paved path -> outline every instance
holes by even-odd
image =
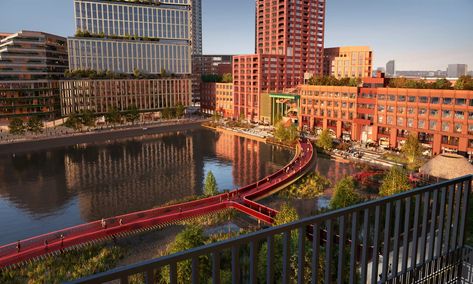
[[[133,233],[163,227],[180,221],[197,217],[230,208],[238,210],[266,223],[271,224],[277,211],[256,202],[258,200],[274,193],[300,178],[311,168],[315,153],[312,145],[307,139],[302,139],[298,144],[296,154],[292,161],[286,166],[275,173],[259,181],[236,190],[211,197],[169,206],[152,209],[114,217],[77,226],[23,240],[19,243],[13,243],[0,247],[0,268],[51,254],[58,253],[65,249],[71,249],[86,244],[107,239],[114,239]]]

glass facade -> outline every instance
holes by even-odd
[[[164,71],[174,74],[191,74],[191,55],[193,47],[192,14],[191,6],[194,0],[166,0],[147,3],[115,1],[87,0],[75,0],[74,5],[77,33],[76,37],[68,39],[69,49],[69,70],[76,70],[90,69],[123,73],[132,73],[136,68],[144,73],[156,74]]]
[[[156,74],[164,70],[168,73],[179,74],[187,74],[191,73],[191,62],[190,49],[189,45],[183,44],[168,44],[156,42],[136,41],[127,41],[99,39],[75,38],[68,39],[69,49],[69,65],[71,70],[86,69],[101,70],[103,71],[108,70],[119,73],[132,73],[136,69],[149,73]]]

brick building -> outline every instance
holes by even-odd
[[[212,114],[216,112],[222,116],[228,118],[233,117],[233,83],[222,83],[204,82],[201,86],[201,108],[203,112],[207,113]]]
[[[372,73],[372,50],[367,46],[346,46],[342,47],[324,48],[324,75],[329,76],[333,76],[337,78],[343,78],[347,77],[352,78],[359,78],[370,77]]]
[[[275,1],[271,0],[258,0],[256,4],[256,54],[235,56],[233,60],[234,84],[234,117],[242,116],[251,121],[261,121],[260,107],[262,94],[281,91],[288,88],[292,88],[303,82],[305,74],[321,75],[323,66],[324,23],[325,17],[325,0],[296,1],[286,0]]]

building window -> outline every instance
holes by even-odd
[[[458,119],[464,119],[464,112],[462,111],[456,111],[455,114],[455,118]]]
[[[454,132],[458,133],[462,133],[462,124],[460,123],[455,123],[454,128]]]
[[[443,104],[447,105],[451,105],[453,101],[453,99],[451,98],[443,98]]]
[[[459,105],[463,106],[466,105],[466,99],[462,98],[457,98],[455,101],[455,105]]]
[[[398,102],[405,102],[406,100],[406,96],[398,96]]]
[[[419,115],[425,115],[427,111],[426,108],[419,108]]]
[[[450,123],[446,122],[442,122],[442,131],[447,132],[449,131],[450,127]]]
[[[402,117],[398,117],[397,120],[397,125],[399,126],[403,126],[404,124],[404,118]]]
[[[439,104],[439,100],[440,101],[439,97],[431,97],[430,99],[430,103],[433,104]]]
[[[418,123],[418,128],[426,129],[425,128],[425,120],[419,120]]]
[[[412,103],[415,102],[416,102],[416,97],[414,96],[409,96],[408,98],[408,102]]]
[[[429,129],[432,130],[436,130],[437,126],[437,122],[438,121],[433,120],[429,121]]]
[[[427,103],[428,102],[428,98],[426,96],[423,96],[419,97],[419,102],[422,103]]]
[[[408,118],[407,121],[407,126],[411,128],[415,127],[414,126],[414,122],[413,118]]]
[[[443,118],[450,118],[451,116],[451,111],[449,110],[443,110],[442,115]]]
[[[414,114],[415,112],[413,107],[408,107],[407,110],[408,114]]]
[[[438,110],[434,109],[430,110],[430,116],[432,116],[436,117],[438,114]]]

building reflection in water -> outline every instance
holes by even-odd
[[[6,231],[0,238],[0,244],[11,241],[77,224],[102,218],[157,207],[169,201],[201,193],[205,174],[204,170],[211,164],[217,172],[217,180],[226,184],[228,188],[242,186],[275,171],[286,164],[292,157],[291,151],[231,135],[217,133],[203,129],[178,133],[158,134],[121,140],[58,148],[15,155],[0,155],[0,212],[4,213],[5,218],[0,218],[0,224]]]

